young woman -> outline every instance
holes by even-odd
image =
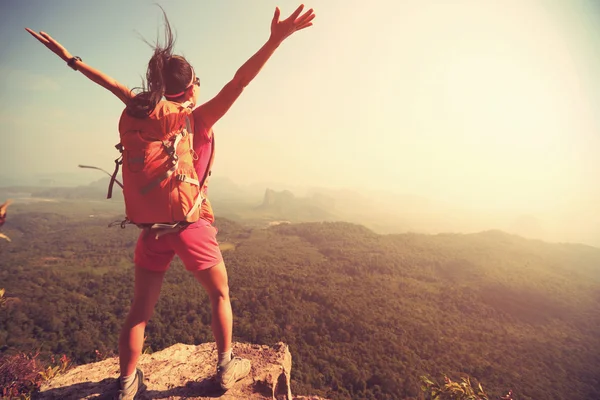
[[[212,328],[219,353],[217,369],[217,380],[223,389],[227,390],[250,372],[250,361],[232,355],[232,313],[230,301],[227,273],[216,239],[216,230],[212,225],[214,218],[209,202],[204,202],[202,207],[200,220],[179,232],[166,234],[158,237],[141,233],[136,246],[134,258],[135,268],[134,299],[119,338],[120,378],[119,400],[133,399],[143,387],[143,375],[136,365],[142,349],[145,328],[157,302],[164,276],[175,253],[179,256],[186,267],[208,292],[212,308]],[[157,43],[148,65],[145,88],[141,93],[135,94],[128,88],[110,77],[84,63],[79,57],[74,57],[61,45],[46,33],[25,29],[71,67],[114,94],[126,105],[125,114],[140,119],[155,117],[156,110],[161,107],[163,97],[172,102],[183,103],[190,102],[195,106],[199,92],[199,81],[192,67],[183,57],[172,54],[174,41],[168,21],[165,14],[165,43],[162,47]],[[198,175],[202,177],[208,165],[211,152],[212,127],[228,110],[282,42],[293,33],[310,26],[315,15],[312,9],[302,13],[302,4],[286,19],[280,20],[280,9],[276,8],[271,24],[270,37],[262,47],[238,69],[232,80],[211,100],[193,109],[192,129],[194,133],[194,151],[198,156],[193,165]]]

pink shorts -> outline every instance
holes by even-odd
[[[189,226],[181,232],[166,234],[157,238],[152,232],[142,231],[138,239],[134,255],[134,262],[136,266],[155,271],[167,271],[175,254],[179,257],[188,271],[197,271],[207,269],[217,265],[223,260],[221,252],[216,238],[217,228],[211,225],[206,221],[201,220]]]

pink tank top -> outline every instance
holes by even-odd
[[[212,137],[213,133],[212,129],[207,129],[204,123],[194,127],[194,139],[193,148],[198,158],[194,162],[194,167],[198,176],[198,179],[202,179],[209,164],[212,150]],[[201,219],[211,224],[214,222],[214,215],[208,199],[206,199],[202,206]],[[208,178],[203,188],[204,195],[207,196],[208,192]],[[196,121],[200,121],[199,117]]]

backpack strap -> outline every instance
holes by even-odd
[[[114,185],[115,181],[123,190],[123,185],[116,179],[119,169],[123,162],[123,146],[120,142],[114,147],[120,152],[120,156],[116,159],[115,160],[115,168],[111,177],[110,181],[107,195],[107,199],[110,199],[112,196],[112,192]]]
[[[131,225],[135,223],[131,222],[127,217],[125,219],[121,220],[117,220],[110,223],[108,225],[109,228],[119,225],[121,228],[121,229],[125,229],[127,225]]]
[[[86,165],[78,165],[79,168],[84,168],[100,170],[112,178],[111,179],[109,186],[107,198],[110,199],[112,195],[112,188],[115,182],[123,189],[123,184],[116,178],[118,171],[119,167],[122,163],[122,155],[114,161],[116,165],[115,169],[112,175],[103,169],[98,167]],[[122,152],[122,145],[120,149],[119,149],[120,143],[116,147]]]
[[[151,190],[157,186],[164,180],[170,177],[176,170],[178,166],[178,161],[175,161],[174,165],[168,170],[164,173],[158,176],[158,177],[142,188],[141,187],[140,191],[142,194],[146,194]]]
[[[191,178],[184,174],[181,174],[176,177],[179,181],[188,183],[193,185],[200,186],[200,181],[196,179]]]
[[[155,236],[155,239],[158,239],[159,237],[169,233],[173,233],[178,232],[186,228],[189,224],[185,223],[178,222],[173,224],[157,223],[147,226],[141,227],[148,232],[152,232]]]
[[[205,198],[203,193],[202,190],[202,186],[198,186],[200,187],[198,196],[197,197],[194,206],[190,209],[185,217],[187,221],[192,215],[196,209],[197,208],[199,208],[206,198]]]
[[[151,232],[155,235],[155,239],[157,239],[165,234],[179,232],[187,227],[190,224],[186,222],[179,222],[172,224],[159,223],[149,224],[136,224],[132,222],[127,218],[123,220],[119,220],[112,222],[108,225],[109,228],[115,226],[119,225],[123,229],[125,229],[127,225],[135,225],[139,228],[147,232]]]

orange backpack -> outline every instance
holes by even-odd
[[[107,198],[112,197],[112,188],[115,182],[122,187],[126,210],[126,220],[121,223],[122,228],[129,222],[143,228],[172,229],[185,226],[199,219],[204,196],[201,189],[209,175],[214,155],[214,134],[213,138],[213,150],[208,167],[200,181],[192,164],[197,156],[193,149],[193,133],[191,109],[185,104],[167,101],[161,101],[147,118],[141,119],[131,116],[124,110],[119,121],[120,143],[115,146],[122,154],[115,162],[115,170],[112,175]],[[122,164],[122,185],[116,178],[118,170]]]

